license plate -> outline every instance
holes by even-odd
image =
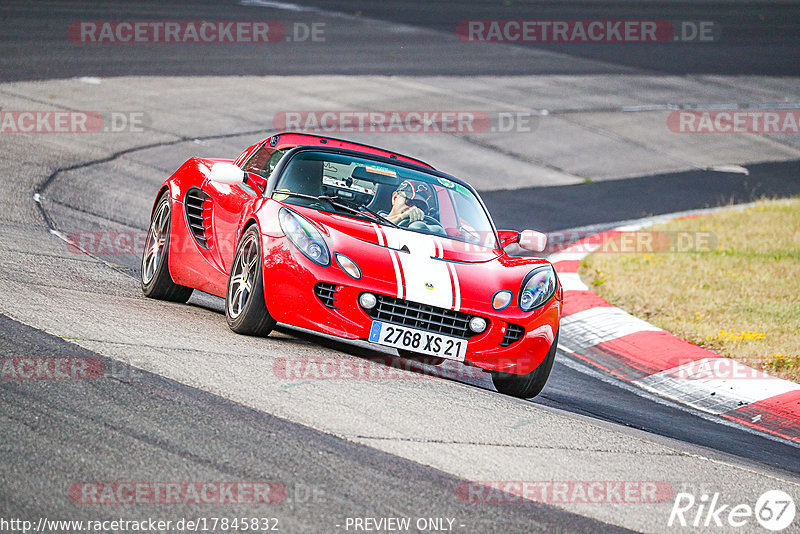
[[[369,337],[369,341],[377,344],[410,351],[422,354],[435,356],[458,361],[464,361],[467,347],[467,340],[459,338],[428,332],[423,330],[390,324],[379,321],[373,321]]]

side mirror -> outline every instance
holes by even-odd
[[[210,180],[220,183],[231,184],[238,184],[244,182],[244,171],[235,165],[223,162],[216,162],[211,168],[209,176]]]
[[[526,250],[534,252],[543,252],[546,248],[547,242],[547,238],[546,234],[532,230],[525,230],[520,233],[519,240],[519,246]]]
[[[512,244],[519,242],[520,235],[519,232],[512,230],[498,230],[498,235],[500,242],[500,248],[504,248]]]

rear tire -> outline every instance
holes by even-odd
[[[169,273],[169,250],[171,234],[171,206],[169,192],[165,191],[159,198],[152,215],[142,257],[140,278],[142,290],[145,296],[150,298],[184,303],[188,300],[193,292],[192,288],[176,284]]]
[[[557,350],[559,331],[557,331],[550,349],[545,358],[539,366],[530,373],[523,375],[517,375],[508,373],[496,372],[492,372],[492,380],[498,392],[515,397],[527,399],[532,398],[538,395],[544,387],[549,377],[555,358]]]
[[[263,261],[261,249],[261,237],[256,225],[252,225],[245,230],[239,241],[232,265],[227,286],[225,308],[226,317],[229,327],[238,334],[266,337],[277,323],[269,313],[265,302],[263,278]]]

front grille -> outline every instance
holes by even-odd
[[[316,284],[314,287],[315,294],[324,305],[329,308],[336,309],[335,303],[336,301],[337,285],[330,283],[325,283],[321,282]]]
[[[211,216],[211,197],[199,188],[193,187],[188,190],[185,199],[185,210],[188,224],[193,237],[198,244],[202,247],[208,249],[209,245],[208,238],[211,234],[210,230]]]
[[[524,328],[522,326],[510,323],[508,323],[504,336],[499,345],[505,347],[509,346],[522,338],[525,332]]]
[[[441,334],[464,338],[468,338],[476,334],[468,328],[468,323],[473,316],[468,314],[382,295],[376,295],[378,303],[372,310],[365,310],[368,315],[374,319],[394,324],[421,329]]]

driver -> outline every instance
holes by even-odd
[[[427,185],[423,183],[418,184],[416,188],[411,181],[405,180],[399,185],[397,189],[392,195],[392,207],[390,212],[385,216],[388,220],[396,224],[408,219],[410,223],[421,221],[424,217],[428,210],[428,200],[430,197],[430,192]]]
[[[432,195],[431,187],[423,182],[413,182],[405,179],[392,194],[392,207],[390,212],[384,216],[392,223],[399,224],[408,219],[408,229],[419,230],[430,233],[444,234],[443,228],[437,224],[428,224],[422,221],[429,213],[429,207]]]

